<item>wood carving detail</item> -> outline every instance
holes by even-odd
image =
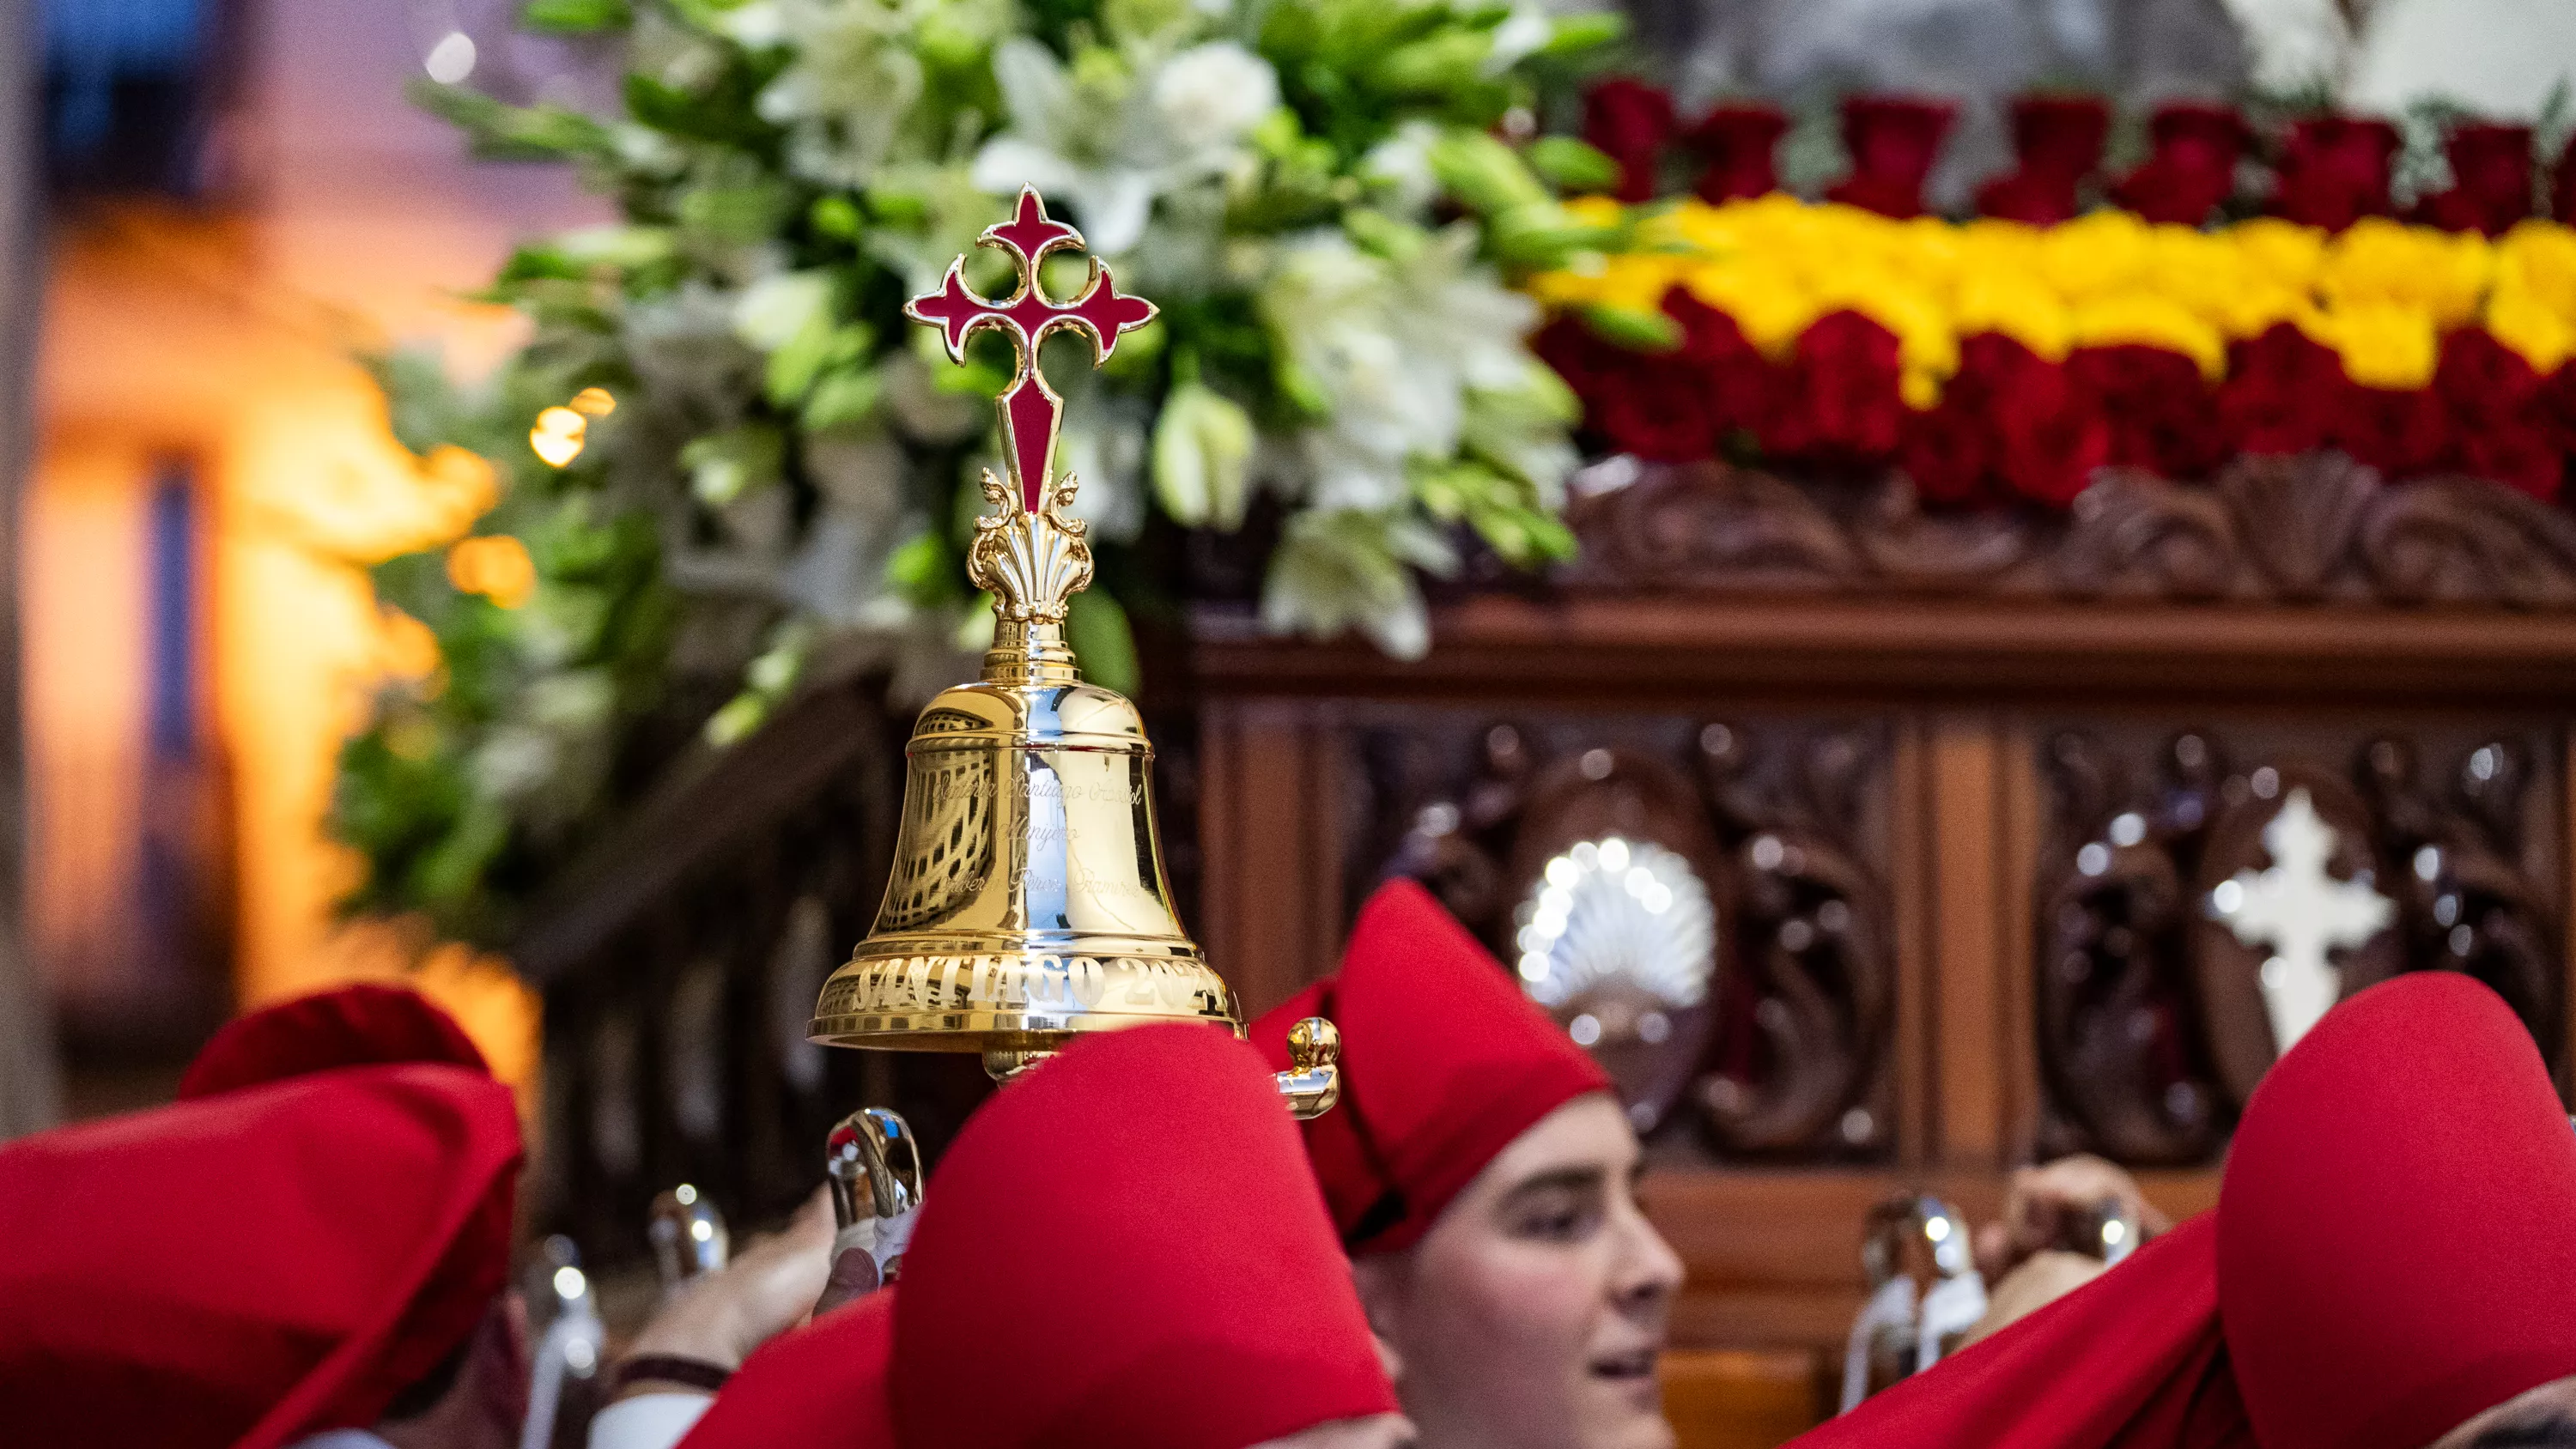
[[[1578,498],[1568,514],[1584,550],[1557,578],[1569,590],[1611,593],[1725,592],[1787,589],[2022,597],[2468,604],[2529,609],[2576,607],[2576,517],[2487,479],[2435,478],[2392,484],[2341,453],[2238,457],[2207,484],[2180,484],[2134,469],[2103,469],[2063,516],[2035,511],[1944,514],[1923,511],[1904,476],[1796,481],[1719,463],[1636,466],[1631,481]]]
[[[2533,789],[2532,748],[2519,737],[2492,738],[2461,751],[2446,778],[2426,779],[2415,741],[2390,735],[2363,740],[2342,777],[2282,757],[2234,752],[2214,730],[2176,732],[2151,752],[2126,753],[2088,732],[2066,731],[2046,741],[2040,764],[2051,807],[2038,884],[2036,995],[2041,1065],[2053,1111],[2042,1152],[2085,1147],[2133,1164],[2181,1164],[2206,1160],[2277,1050],[2261,976],[2275,947],[2242,940],[2216,913],[2216,887],[2276,863],[2266,830],[2294,799],[2333,835],[2323,884],[2379,893],[2394,905],[2387,926],[2356,932],[2332,954],[2342,995],[2404,970],[2462,969],[2498,989],[2557,1063],[2564,1009],[2552,862],[2533,850],[2530,812],[2548,805]]]
[[[1892,936],[1879,815],[1888,780],[1889,734],[1882,725],[1628,720],[1608,729],[1570,721],[1428,722],[1412,716],[1404,726],[1360,733],[1361,800],[1375,840],[1354,854],[1353,900],[1379,879],[1402,874],[1422,880],[1509,962],[1529,946],[1530,902],[1549,865],[1579,844],[1615,836],[1677,853],[1705,883],[1719,922],[1715,993],[1704,1013],[1665,1012],[1648,1051],[1619,1033],[1645,1006],[1590,997],[1557,1006],[1558,1018],[1578,1025],[1622,1083],[1640,1126],[1650,1130],[1685,1105],[1711,1146],[1724,1156],[1874,1156],[1891,1135],[1885,1064],[1894,1000]]]

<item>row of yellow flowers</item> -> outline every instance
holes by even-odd
[[[2225,374],[2228,345],[2287,322],[2338,354],[2353,381],[2391,390],[2425,387],[2433,377],[2442,333],[2475,322],[2545,376],[2576,354],[2576,229],[2529,220],[2496,239],[2372,219],[2335,234],[2267,217],[2209,231],[2148,223],[2129,213],[2103,210],[2047,229],[1995,220],[1890,219],[1864,210],[1777,194],[1712,207],[1694,200],[1627,208],[1605,197],[1571,203],[1587,223],[1620,228],[1627,244],[1528,283],[1540,302],[1650,334],[1674,286],[1732,317],[1754,347],[1785,359],[1803,330],[1824,314],[1851,309],[1877,322],[1899,338],[1905,401],[1928,409],[1958,365],[1962,337],[2000,332],[2052,361],[2081,346],[2144,344],[2189,356],[2214,383]]]

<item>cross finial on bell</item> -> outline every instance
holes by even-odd
[[[951,360],[963,362],[965,342],[979,330],[998,330],[1013,339],[1018,359],[1016,376],[998,397],[1005,458],[1023,510],[1033,513],[1044,511],[1063,401],[1048,385],[1038,365],[1038,346],[1050,332],[1071,331],[1087,336],[1093,344],[1095,366],[1112,355],[1119,335],[1151,322],[1157,310],[1152,302],[1119,292],[1106,265],[1093,256],[1089,281],[1079,296],[1067,303],[1048,302],[1039,287],[1039,265],[1052,251],[1081,248],[1082,237],[1073,226],[1050,219],[1035,188],[1023,189],[1012,220],[989,227],[980,235],[980,244],[997,247],[1013,258],[1018,282],[1010,296],[998,302],[978,297],[963,281],[964,256],[952,262],[939,291],[910,300],[905,311],[915,320],[939,327]]]

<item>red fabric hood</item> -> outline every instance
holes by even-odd
[[[1256,1052],[1221,1030],[1168,1023],[1090,1037],[1007,1085],[971,1119],[935,1169],[896,1297],[890,1399],[899,1439],[921,1449],[1240,1449],[1327,1422],[1393,1412],[1396,1405],[1284,1101]]]
[[[1335,1110],[1303,1125],[1306,1147],[1338,1230],[1352,1252],[1398,1251],[1414,1243],[1495,1155],[1547,1114],[1584,1093],[1613,1091],[1608,1074],[1518,989],[1510,973],[1417,883],[1403,879],[1382,887],[1362,908],[1339,973],[1256,1021],[1250,1035],[1276,1069],[1287,1069],[1286,1033],[1308,1015],[1329,1018],[1342,1034],[1343,1094]]]

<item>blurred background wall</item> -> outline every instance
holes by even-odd
[[[449,127],[409,106],[402,88],[446,37],[477,24],[489,49],[469,59],[508,89],[541,85],[510,68],[550,65],[544,46],[514,60],[500,8],[389,0],[57,0],[44,6],[41,135],[52,222],[22,551],[31,840],[27,947],[57,1012],[74,1113],[154,1098],[201,1035],[236,1007],[348,974],[395,970],[398,944],[330,921],[346,867],[317,834],[336,745],[379,667],[380,629],[355,560],[464,525],[476,479],[424,491],[386,430],[382,401],[358,356],[397,339],[434,339],[461,373],[484,366],[517,335],[511,315],[465,299],[521,236],[595,216],[599,205],[559,170],[469,164]],[[527,1006],[491,964],[452,959],[433,972],[503,1061],[526,1061]]]

